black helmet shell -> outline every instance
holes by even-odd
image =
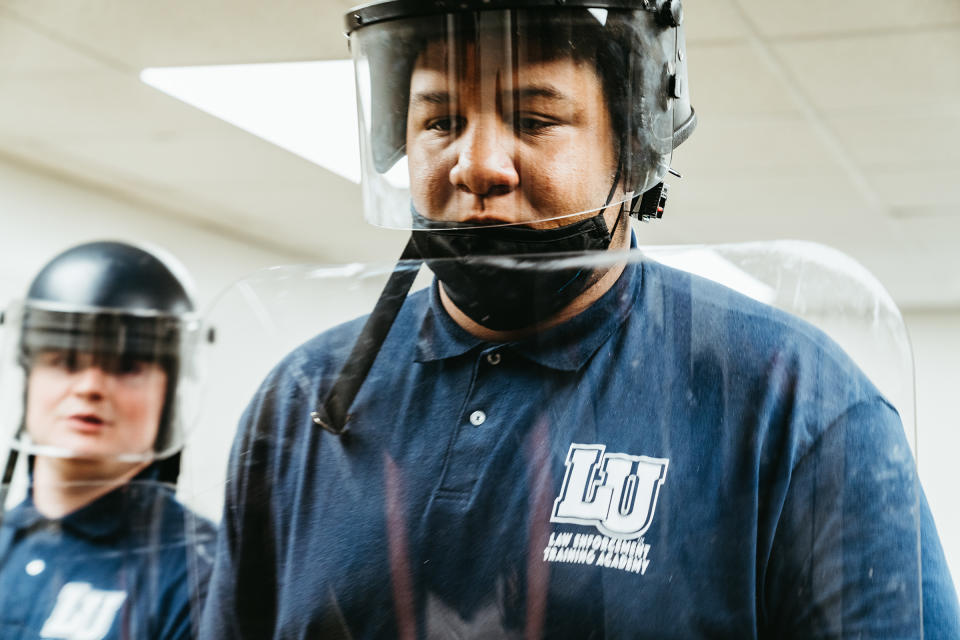
[[[100,241],[80,245],[62,252],[45,265],[32,282],[27,293],[27,301],[49,303],[65,307],[109,309],[134,313],[143,312],[177,315],[193,312],[194,305],[183,283],[164,262],[148,251],[126,243],[111,241]]]

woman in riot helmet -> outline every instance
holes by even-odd
[[[17,637],[86,638],[191,638],[193,614],[207,572],[202,568],[187,581],[187,558],[193,555],[191,547],[210,543],[212,527],[178,503],[174,497],[184,439],[184,400],[192,393],[198,322],[180,267],[142,248],[118,242],[93,242],[66,250],[46,264],[32,282],[22,305],[4,314],[12,354],[2,381],[5,400],[23,407],[5,406],[10,448],[5,467],[3,495],[11,483],[17,461],[26,455],[30,489],[24,502],[3,515],[0,543],[0,625],[4,638],[16,628]]]
[[[346,18],[357,79],[365,215],[374,224],[411,231],[412,238],[371,315],[335,326],[297,348],[270,373],[244,413],[232,452],[216,564],[200,630],[209,638],[319,637],[330,638],[819,638],[956,636],[957,602],[896,410],[836,344],[803,321],[717,285],[621,250],[632,244],[628,213],[647,219],[662,214],[672,149],[689,135],[696,121],[688,97],[681,5],[675,0],[388,0],[351,11]],[[408,295],[419,259],[437,275],[429,288]]]

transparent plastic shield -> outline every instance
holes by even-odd
[[[549,8],[489,9],[425,15],[421,6],[414,17],[392,19],[357,28],[350,35],[357,80],[365,216],[374,225],[404,229],[433,226],[541,223],[549,228],[626,201],[660,183],[668,171],[676,133],[693,119],[685,86],[685,65],[678,56],[682,31],[664,28],[649,10]],[[683,96],[682,115],[674,115],[678,96]]]
[[[4,445],[24,453],[67,458],[106,459],[121,463],[167,458],[181,449],[199,408],[198,362],[200,347],[200,326],[196,316],[176,316],[159,313],[93,308],[74,308],[30,301],[13,304],[5,310],[0,351],[0,430]]]
[[[142,476],[114,490],[94,482],[36,486],[30,496],[8,509],[0,524],[0,636],[6,638],[119,639],[134,638],[195,638],[201,604],[210,573],[214,531],[209,522],[198,518],[177,501],[170,486]],[[92,490],[100,496],[62,517],[45,517],[46,499],[55,494],[76,496]]]
[[[473,258],[461,265],[490,286],[477,289],[491,300],[528,285],[533,326],[499,333],[469,324],[423,268],[366,371],[354,365],[375,342],[364,326],[395,266],[387,264],[273,269],[253,275],[227,291],[212,311],[227,353],[243,354],[243,368],[234,356],[213,365],[221,386],[202,459],[188,465],[197,497],[212,511],[224,499],[219,557],[203,624],[220,635],[324,633],[331,637],[798,637],[842,636],[921,637],[920,517],[924,510],[909,444],[913,437],[912,361],[899,314],[872,278],[848,259],[822,247],[802,243],[639,250],[551,260]],[[362,380],[344,401],[345,430],[330,428],[328,399],[346,371]],[[593,284],[567,308],[544,306],[552,286],[583,275]],[[741,294],[663,263],[705,272],[750,295]],[[412,262],[400,268],[410,277],[420,266]],[[229,460],[225,443],[235,435]]]

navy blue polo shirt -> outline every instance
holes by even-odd
[[[554,638],[732,638],[919,637],[956,637],[958,618],[955,594],[897,413],[841,350],[814,327],[707,281],[649,262],[633,263],[602,298],[573,320],[518,342],[494,345],[467,334],[442,310],[436,286],[409,296],[350,412],[350,437],[336,437],[312,424],[310,413],[330,388],[360,329],[361,319],[326,332],[294,351],[269,375],[244,414],[233,449],[215,568],[201,627],[203,638],[549,637]]]
[[[59,519],[47,519],[37,511],[30,497],[6,515],[0,530],[0,638],[7,640],[46,638],[64,638],[72,640],[175,639],[194,637],[197,616],[190,611],[197,609],[208,578],[215,532],[210,524],[178,504],[170,487],[155,481],[149,468],[129,483]]]

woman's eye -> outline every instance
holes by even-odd
[[[144,372],[148,364],[141,360],[127,358],[123,358],[118,365],[117,372],[122,375],[138,375]]]
[[[76,365],[76,356],[73,352],[67,351],[49,351],[41,354],[37,359],[38,364],[49,367],[54,367],[69,370],[73,370]]]

